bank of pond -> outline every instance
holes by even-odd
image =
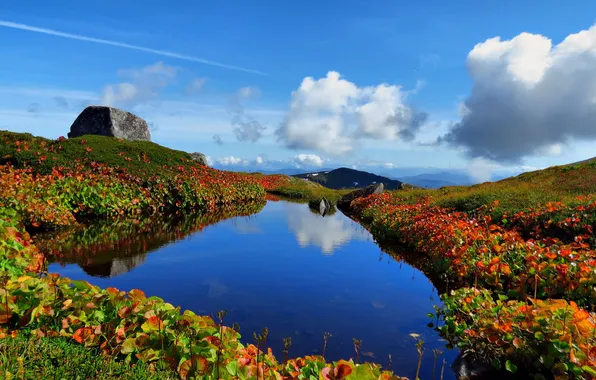
[[[56,299],[68,286],[84,295],[77,313],[68,313],[70,299],[61,300],[60,312],[40,302],[34,312],[39,320],[32,331],[35,335],[52,336],[55,332],[129,361],[141,360],[156,363],[165,360],[186,379],[198,374],[200,379],[213,373],[213,362],[219,363],[226,376],[243,378],[277,376],[284,378],[312,373],[315,379],[327,365],[326,378],[394,378],[389,373],[381,374],[384,368],[411,379],[451,379],[474,375],[478,378],[527,378],[528,373],[511,367],[496,369],[473,354],[466,358],[445,339],[446,316],[441,314],[441,294],[449,294],[457,285],[440,276],[428,258],[388,239],[377,242],[366,228],[341,212],[321,215],[307,205],[269,197],[268,201],[224,207],[215,212],[158,214],[148,217],[99,220],[33,236],[34,246],[45,255],[50,275],[45,297]],[[94,313],[116,313],[121,321],[114,336],[94,330],[103,323]],[[22,275],[13,282],[21,288],[31,280]],[[103,304],[94,301],[106,296],[98,290],[104,288],[111,299]],[[183,342],[190,347],[185,355],[176,352]],[[206,331],[186,332],[193,325],[202,326]],[[192,339],[199,339],[201,348],[193,348]],[[354,366],[364,362],[379,363],[371,366]],[[44,328],[44,324],[59,324],[54,328]],[[469,294],[464,302],[479,295]],[[187,312],[181,314],[172,304]],[[161,347],[170,330],[165,347]],[[136,313],[140,316],[126,321]]]

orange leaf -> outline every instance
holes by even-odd
[[[83,327],[78,329],[77,329],[73,335],[73,339],[74,339],[79,343],[85,343],[93,336],[91,328],[87,327]]]
[[[145,294],[143,291],[136,289],[132,289],[128,294],[130,299],[134,301],[136,301],[141,300],[146,298]]]
[[[207,359],[203,357],[198,355],[194,355],[189,359],[183,362],[180,366],[178,371],[180,376],[183,380],[187,379],[189,376],[204,375],[208,372],[208,363]]]
[[[12,312],[8,309],[6,304],[2,304],[1,306],[0,304],[0,324],[6,324],[10,320],[12,316]]]
[[[334,371],[338,379],[342,379],[346,377],[352,373],[352,368],[347,364],[341,363],[339,364],[338,364]]]

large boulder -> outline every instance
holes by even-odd
[[[115,108],[103,106],[87,106],[73,123],[68,134],[69,138],[82,136],[87,134],[113,137],[131,140],[136,140],[151,141],[149,129],[145,120],[129,112]]]
[[[204,154],[197,152],[193,152],[195,153],[190,153],[192,160],[204,166],[208,166],[208,162],[206,157]]]
[[[356,190],[345,195],[337,201],[337,207],[344,210],[348,210],[352,201],[358,198],[365,197],[369,196],[373,194],[381,194],[384,190],[384,186],[381,182],[380,184],[373,184],[368,186],[361,189]]]

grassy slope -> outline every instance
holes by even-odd
[[[495,216],[499,217],[504,213],[512,214],[516,212],[529,209],[548,202],[557,201],[569,202],[579,195],[592,194],[596,193],[596,158],[579,163],[552,167],[542,170],[524,173],[518,176],[509,178],[496,182],[490,182],[469,186],[456,186],[433,190],[412,190],[400,193],[400,197],[406,202],[413,203],[426,196],[431,196],[432,203],[444,207],[453,208],[458,211],[472,211],[497,199],[500,203],[495,212]]]
[[[196,167],[201,166],[193,161],[188,153],[164,147],[152,142],[140,141],[132,141],[91,135],[69,139],[61,141],[32,136],[31,134],[0,131],[0,165],[9,163],[18,168],[28,166],[34,167],[37,172],[46,174],[51,172],[52,168],[58,166],[69,168],[73,167],[77,160],[85,159],[91,162],[103,163],[111,167],[125,168],[129,172],[143,177],[154,175],[161,175],[176,174],[173,170],[164,167],[164,165],[171,166]],[[143,155],[150,157],[150,162],[144,162]],[[41,156],[47,156],[43,162],[38,162]]]

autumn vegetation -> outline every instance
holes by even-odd
[[[415,190],[380,194],[352,202],[353,215],[366,224],[379,241],[398,241],[414,249],[417,255],[424,255],[426,260],[420,261],[424,271],[445,282],[448,290],[442,297],[443,305],[433,317],[435,327],[453,344],[467,354],[513,372],[521,368],[540,378],[547,376],[590,379],[596,376],[596,321],[594,311],[596,303],[596,242],[594,232],[596,225],[596,160],[524,174],[498,182],[465,187],[451,187],[431,191]]]
[[[134,237],[168,215],[174,215],[161,229],[164,242],[227,217],[257,212],[265,200],[276,201],[283,197],[316,202],[324,196],[333,203],[345,192],[327,189],[317,184],[285,176],[223,172],[196,164],[188,154],[147,142],[132,142],[96,136],[52,140],[0,131],[0,345],[6,352],[25,351],[25,362],[0,354],[0,364],[5,377],[83,376],[92,369],[59,363],[57,372],[46,372],[34,363],[59,360],[47,350],[70,356],[84,358],[87,352],[105,353],[95,369],[134,378],[167,377],[240,379],[257,378],[288,379],[398,379],[375,364],[356,364],[353,360],[328,363],[321,355],[290,359],[285,349],[283,360],[279,361],[267,347],[267,330],[244,339],[236,329],[225,325],[225,312],[217,313],[217,317],[199,316],[137,290],[103,289],[46,272],[48,260],[75,260],[85,246],[100,255],[104,249],[145,243]],[[596,235],[596,161],[588,161],[529,173],[494,183],[430,190],[414,189],[389,192],[352,201],[350,215],[363,223],[381,244],[405,244],[414,253],[407,257],[443,288],[442,303],[431,316],[431,325],[463,353],[514,373],[521,370],[538,379],[546,377],[588,379],[596,377]],[[122,242],[117,234],[95,232],[86,222],[100,220],[131,232],[130,241]],[[51,230],[54,238],[33,244],[29,234]],[[203,212],[199,218],[187,217],[193,211]]]
[[[268,178],[215,170],[195,163],[186,153],[174,151],[149,142],[131,142],[96,136],[51,140],[3,131],[0,135],[0,344],[5,355],[0,355],[0,364],[3,378],[85,377],[94,367],[102,378],[115,378],[114,372],[133,378],[168,378],[175,374],[181,378],[222,379],[400,379],[375,364],[356,364],[353,360],[328,363],[321,355],[290,359],[286,353],[283,361],[277,359],[267,347],[268,330],[243,339],[237,329],[225,325],[225,311],[216,313],[217,317],[200,316],[137,290],[124,292],[114,288],[102,289],[83,281],[75,281],[47,272],[48,259],[32,241],[30,234],[50,230],[67,246],[63,253],[53,242],[45,242],[42,247],[58,261],[62,255],[75,255],[82,244],[89,244],[99,253],[105,248],[123,243],[109,236],[87,235],[87,241],[70,240],[60,232],[84,227],[89,220],[110,220],[134,231],[149,228],[143,221],[163,215],[199,211],[213,213],[243,204],[256,206],[240,207],[239,214],[258,208],[267,197],[263,184]],[[165,239],[174,234],[200,229],[218,217],[192,220],[166,228]],[[71,345],[78,345],[104,355],[95,367],[72,364],[85,359],[85,353]],[[15,359],[9,353],[22,352],[23,359]],[[52,363],[51,367],[41,367],[40,363]],[[237,215],[224,212],[223,217]]]

